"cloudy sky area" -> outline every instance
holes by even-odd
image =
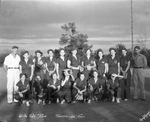
[[[118,43],[124,43],[127,47],[131,48],[131,29],[130,16],[131,18],[130,9],[130,0],[1,0],[0,17],[0,38],[1,38],[0,42],[6,43],[17,42],[23,43],[23,41],[32,43],[36,42],[40,42],[39,39],[43,39],[47,40],[48,39],[53,43],[58,43],[60,35],[65,32],[61,29],[61,25],[70,22],[75,22],[78,31],[84,34],[87,34],[89,38],[89,43],[92,44],[95,48],[99,48],[99,44],[104,46],[100,48],[106,48],[113,46]],[[137,39],[145,39],[149,40],[150,36],[150,0],[133,0],[134,22],[134,36],[135,44]],[[22,40],[22,42],[19,41]]]

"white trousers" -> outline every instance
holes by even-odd
[[[8,69],[7,72],[7,99],[8,103],[9,103],[13,102],[13,95],[16,90],[17,90],[17,86],[16,85],[19,81],[20,80],[19,75],[20,74],[19,69]]]

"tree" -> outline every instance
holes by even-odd
[[[79,55],[82,55],[83,51],[88,48],[92,48],[92,45],[88,45],[87,42],[88,44],[88,36],[85,34],[79,33],[76,29],[75,23],[71,22],[73,23],[64,24],[64,25],[60,27],[67,33],[61,35],[60,39],[59,44],[63,45],[67,45],[65,47],[65,49],[69,51],[74,47],[76,47],[81,54]]]

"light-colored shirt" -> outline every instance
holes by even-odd
[[[15,57],[14,58],[12,54],[9,54],[9,55],[5,57],[4,64],[5,66],[6,64],[7,68],[12,67],[18,67],[19,69],[20,56],[19,55],[15,55],[17,56]]]
[[[147,66],[147,61],[146,57],[142,54],[139,54],[135,56],[134,59],[134,67],[141,68],[146,68]]]

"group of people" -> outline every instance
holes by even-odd
[[[23,55],[23,59],[17,54],[18,48],[17,46],[12,46],[12,53],[5,57],[4,64],[4,68],[7,73],[7,99],[8,103],[18,102],[21,103],[26,103],[27,106],[30,106],[30,102],[36,101],[38,104],[43,103],[43,105],[48,104],[54,103],[58,103],[63,104],[64,102],[69,103],[76,103],[77,101],[81,101],[89,103],[92,101],[103,101],[108,100],[114,102],[120,103],[120,99],[127,101],[127,100],[131,99],[130,96],[131,72],[130,73],[131,64],[131,60],[133,60],[132,66],[133,68],[134,92],[134,100],[138,100],[138,84],[140,84],[141,101],[146,99],[145,92],[144,83],[143,70],[147,65],[147,61],[144,55],[140,54],[140,47],[136,46],[134,50],[137,54],[132,58],[127,56],[127,48],[122,48],[122,57],[120,58],[117,57],[117,53],[115,48],[109,48],[110,56],[104,56],[103,50],[99,49],[97,52],[97,59],[92,54],[92,49],[87,49],[84,56],[79,56],[77,48],[73,47],[69,56],[66,56],[66,53],[64,49],[59,50],[60,57],[56,58],[52,49],[47,50],[48,56],[44,57],[42,52],[39,50],[35,51],[35,55],[34,58],[30,58],[29,52],[24,50]]]

